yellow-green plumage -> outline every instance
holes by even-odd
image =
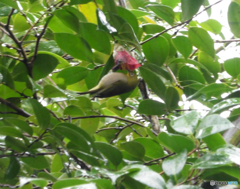
[[[128,72],[126,75],[122,73],[114,72],[106,75],[101,79],[97,86],[94,87],[88,91],[80,94],[88,94],[86,93],[93,94],[95,98],[96,97],[103,98],[118,95],[132,91],[138,84],[138,79],[136,75],[132,72]]]

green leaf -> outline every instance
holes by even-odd
[[[73,5],[78,4],[76,5],[81,4],[85,4],[91,1],[92,0],[70,0],[70,3],[68,4]]]
[[[209,19],[204,22],[200,23],[200,26],[206,30],[211,32],[215,34],[220,34],[221,32],[222,26],[217,20],[211,19]]]
[[[216,97],[220,97],[224,92],[227,92],[231,91],[231,88],[227,85],[224,83],[214,83],[203,87],[197,91],[197,92],[192,95],[188,97],[188,100],[192,100],[198,98],[199,96],[204,94],[205,96],[205,98],[210,98],[214,96]]]
[[[74,155],[82,160],[87,163],[93,166],[100,166],[99,160],[100,160],[104,161],[98,157],[94,156],[90,154],[79,151],[73,150],[70,151],[74,154]]]
[[[34,62],[33,67],[33,71],[32,69],[33,75],[34,80],[38,80],[47,76],[55,69],[59,62],[57,58],[51,54],[54,54],[52,53],[46,53],[42,52],[44,53],[38,53],[38,54]]]
[[[182,15],[182,21],[188,20],[188,19],[192,18],[192,16],[196,14],[198,11],[201,5],[203,4],[204,0],[193,1],[191,0],[181,0]]]
[[[170,0],[172,1],[166,0],[161,0],[161,3],[164,5],[170,6],[171,8],[175,8],[180,2],[180,0]]]
[[[204,138],[203,137],[203,141],[208,145],[206,146],[212,151],[214,151],[226,144],[226,142],[225,141],[220,133],[216,133],[216,134],[211,135]]]
[[[187,158],[187,152],[185,148],[184,150],[178,153],[177,155],[169,157],[164,160],[162,164],[163,171],[164,171],[166,175],[171,176],[175,176],[180,173],[184,166],[186,162]]]
[[[173,87],[168,87],[165,93],[165,99],[164,97],[165,101],[167,110],[170,111],[174,110],[178,107],[178,103],[180,99],[179,96],[178,91]]]
[[[228,74],[232,76],[233,78],[237,78],[239,76],[240,72],[240,58],[231,58],[233,59],[229,59],[224,62],[224,67]]]
[[[16,1],[2,0],[1,0],[1,4],[2,3],[15,9],[19,9]]]
[[[113,163],[113,165],[118,166],[122,161],[122,157],[123,157],[121,152],[115,147],[109,144],[101,142],[95,142],[96,147],[107,159]]]
[[[67,138],[76,145],[77,145],[81,144],[80,148],[85,151],[88,152],[90,151],[90,147],[85,137],[80,133],[78,129],[73,127],[73,128],[68,127],[67,125],[62,125],[64,124],[60,125],[60,124],[55,127],[54,132],[55,132],[62,135]]]
[[[135,180],[151,188],[164,189],[166,188],[166,185],[164,180],[159,174],[147,167],[142,165],[131,165],[131,169],[141,169],[138,171],[134,171],[128,175]]]
[[[129,0],[129,1],[131,5],[134,9],[138,9],[140,7],[145,8],[145,3],[149,1],[145,0]]]
[[[86,68],[78,66],[73,66],[75,67],[69,67],[62,70],[58,73],[56,77],[59,78],[63,78],[64,80],[65,85],[70,85],[80,81],[85,78],[88,74],[89,72]]]
[[[155,24],[144,24],[142,27],[144,32],[147,34],[154,34],[159,33],[165,30],[166,29],[162,26]]]
[[[174,23],[174,20],[175,14],[172,8],[168,6],[158,4],[155,4],[151,5],[146,6],[158,16],[164,20],[171,25],[175,24]]]
[[[158,143],[153,140],[153,139],[148,138],[144,138],[140,137],[142,138],[138,138],[133,141],[135,141],[141,144],[142,144],[142,145],[145,149],[145,156],[152,158],[159,158],[163,156],[164,156],[164,154],[162,146]]]
[[[236,37],[240,37],[240,11],[239,13],[240,8],[240,4],[238,2],[232,1],[229,6],[228,9],[228,23],[232,32]]]
[[[186,114],[185,114],[170,122],[172,128],[176,131],[180,133],[186,134],[188,135],[192,135],[194,133],[196,128],[198,124],[199,116],[198,118],[198,113],[195,111],[191,111],[190,113]]]
[[[45,157],[43,156],[36,156],[34,157],[24,157],[20,158],[20,160],[32,168],[40,170],[43,169],[49,168],[49,163]]]
[[[8,86],[0,84],[0,97],[4,99],[12,98],[17,97],[21,97],[21,95],[10,88]]]
[[[7,147],[12,149],[18,152],[23,152],[27,150],[27,146],[21,141],[10,136],[6,136],[5,141]]]
[[[192,46],[191,42],[187,37],[183,36],[178,36],[172,39],[174,45],[179,52],[187,59],[192,52]]]
[[[45,85],[43,91],[43,96],[46,98],[62,97],[66,97],[66,94],[61,89],[56,86],[50,85]]]
[[[214,58],[215,57],[214,42],[210,35],[209,35],[207,31],[201,28],[195,27],[191,27],[188,31],[188,35],[190,40],[194,46],[198,48],[204,52],[208,54]]]
[[[182,151],[183,149],[187,149],[188,153],[189,152],[194,149],[195,146],[194,141],[193,142],[190,138],[175,134],[161,132],[158,136],[159,141],[167,148],[172,151],[178,153]]]
[[[56,33],[54,34],[55,40],[60,48],[67,53],[73,57],[77,59],[83,60],[89,62],[93,62],[93,55],[91,49],[91,48],[87,42],[81,37],[80,37],[77,35],[75,35],[67,33]],[[65,39],[66,39],[68,40],[67,44]]]
[[[42,188],[46,186],[47,186],[48,182],[46,179],[38,178],[31,178],[21,177],[20,180],[20,186],[22,189],[24,185],[29,182],[33,184]]]
[[[141,114],[152,115],[161,115],[166,113],[166,112],[165,108],[166,110],[165,104],[164,104],[160,102],[149,99],[145,99],[147,100],[143,100],[139,105],[137,112]],[[149,108],[150,107],[152,108]]]
[[[100,122],[100,118],[91,119],[93,118],[87,118],[89,119],[85,119],[81,120],[81,125],[80,123],[81,128],[85,130],[89,135],[94,135],[98,128]]]
[[[56,181],[53,185],[52,188],[55,189],[97,189],[96,185],[93,183],[89,183],[86,181],[82,179],[82,180],[78,178],[66,178],[68,179],[60,180]]]
[[[64,168],[62,158],[59,154],[55,154],[52,161],[51,166],[51,172],[59,172]]]
[[[173,189],[202,189],[202,187],[189,185],[179,185],[181,186],[175,186],[171,188]]]
[[[106,54],[110,54],[111,52],[111,48],[110,39],[107,33],[103,31],[99,30],[97,30],[97,26],[95,24],[89,23],[82,23],[84,22],[80,23],[80,29],[79,33],[83,39],[87,41],[87,42],[91,47],[92,48],[98,51]]]
[[[33,130],[26,121],[21,120],[16,118],[6,118],[5,120],[9,123],[13,124],[12,125],[17,127],[23,131],[29,134],[30,135],[34,134],[33,133]]]
[[[63,9],[59,9],[53,12],[53,14],[66,26],[72,30],[77,33],[79,32],[79,21],[77,17],[75,15],[68,11]]]
[[[126,9],[122,7],[118,6],[117,9],[117,14],[124,19],[130,24],[133,29],[136,35],[138,32],[139,28],[138,21],[132,12],[127,9]]]
[[[167,39],[162,36],[157,37],[143,44],[142,47],[144,53],[147,60],[151,63],[158,64],[156,65],[162,66],[165,61],[167,60],[169,53],[169,45]],[[149,35],[148,38],[150,37]]]
[[[13,31],[16,32],[22,32],[29,29],[30,27],[31,29],[31,25],[29,24],[24,16],[20,14],[19,14],[15,15],[15,16],[13,20]]]
[[[221,116],[217,114],[212,114],[214,115],[209,115],[205,117],[204,118],[197,128],[196,133],[196,138],[200,138],[200,139],[213,134],[226,130],[230,128],[234,127],[234,126],[230,121],[226,119],[221,117]]]
[[[218,72],[222,71],[221,70],[221,67],[218,61],[214,60],[211,56],[206,53],[202,51],[200,51],[198,57],[198,61],[202,64],[212,73],[213,73],[215,78],[217,79],[218,77]]]
[[[97,13],[96,11],[97,18],[97,22],[98,24],[97,29],[100,30],[105,31],[111,33],[116,32],[116,29],[110,25],[110,23],[108,22],[106,17],[104,13],[101,9],[97,8]]]
[[[12,77],[9,71],[2,65],[0,65],[0,73],[3,77],[1,80],[9,87],[12,89],[14,89],[14,82]]]
[[[230,108],[231,107],[235,106],[240,104],[240,98],[230,98],[232,99],[228,99],[222,100],[222,101],[218,103],[213,106],[209,113],[210,114],[216,113]]]
[[[131,141],[129,142],[121,143],[121,145],[122,149],[123,149],[128,153],[133,156],[140,159],[144,159],[143,158],[145,154],[145,150],[144,147],[141,143],[133,141]]]
[[[85,115],[84,112],[77,106],[71,105],[65,108],[63,113],[64,115],[75,116],[81,116]]]
[[[16,157],[10,157],[10,162],[4,176],[4,179],[9,180],[11,180],[17,176],[20,170],[20,164]]]
[[[165,94],[166,88],[160,77],[156,74],[147,68],[144,67],[146,66],[142,66],[141,65],[140,70],[141,75],[145,81],[156,95],[157,95],[161,98],[163,99],[165,98]]]
[[[114,0],[103,0],[105,10],[108,12],[115,13],[116,15],[117,11],[117,8],[115,4]]]
[[[48,108],[43,107],[37,100],[33,99],[29,99],[25,101],[28,105],[29,106],[31,107],[33,111],[35,116],[36,116],[39,126],[44,129],[48,128],[50,125],[50,114],[48,110],[46,109]]]
[[[13,127],[7,126],[1,126],[0,129],[0,135],[4,135],[8,136],[17,137],[21,138],[23,136],[21,131]]]
[[[160,76],[165,78],[166,79],[171,81],[172,79],[172,78],[168,71],[162,67],[159,66],[155,64],[149,63],[145,64],[144,64],[143,68],[144,67],[150,70]]]

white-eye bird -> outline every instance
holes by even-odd
[[[94,98],[95,97],[103,98],[118,95],[132,91],[138,84],[138,79],[134,72],[133,71],[142,65],[137,62],[137,60],[132,57],[129,53],[124,50],[120,51],[117,51],[115,55],[114,54],[115,61],[115,65],[112,69],[113,72],[110,73],[106,75],[99,81],[98,85],[89,90],[90,91],[78,93],[79,94],[92,94]],[[125,70],[127,70],[127,74],[116,72],[118,69]]]

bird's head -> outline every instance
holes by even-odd
[[[112,69],[113,71],[117,71],[119,69],[124,70],[133,71],[142,65],[140,64],[139,64],[137,60],[130,55],[127,51],[123,50],[121,51],[117,51],[115,57],[114,56],[115,60],[115,65]]]

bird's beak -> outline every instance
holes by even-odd
[[[115,65],[112,69],[113,72],[115,72],[119,69],[121,68],[121,61],[119,61],[117,60]]]

